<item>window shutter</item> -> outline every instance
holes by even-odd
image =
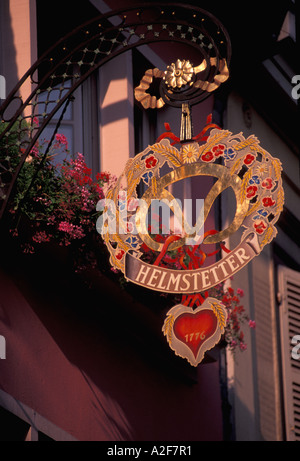
[[[300,441],[300,349],[299,345],[300,341],[300,273],[279,265],[278,278],[279,276],[279,292],[281,304],[280,307],[280,325],[281,343],[283,382],[283,393],[285,417],[286,435],[287,441]]]

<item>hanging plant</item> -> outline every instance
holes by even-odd
[[[88,259],[88,264],[96,266],[96,260],[88,258],[87,242],[90,237],[95,234],[95,224],[99,213],[96,209],[97,202],[105,196],[105,191],[116,178],[106,172],[98,173],[94,176],[91,169],[87,166],[83,154],[78,153],[72,158],[68,149],[68,142],[64,134],[56,134],[55,140],[49,149],[49,140],[39,140],[31,150],[18,176],[13,198],[10,203],[9,213],[12,219],[12,225],[10,231],[14,237],[19,238],[24,253],[34,253],[41,244],[54,243],[64,247],[75,245],[77,250],[76,271],[84,268],[83,260]],[[25,217],[31,231],[27,233],[27,238],[20,234],[19,230]],[[58,155],[66,157],[61,163],[54,163]],[[17,154],[15,150],[11,153],[13,158],[22,156],[22,150]],[[48,147],[48,155],[43,154]],[[1,157],[0,149],[0,161],[5,161]]]
[[[244,296],[244,292],[240,287],[235,290],[231,287],[225,288],[224,284],[221,284],[211,289],[209,295],[218,299],[221,300],[227,310],[228,315],[227,320],[227,326],[226,324],[224,339],[230,351],[234,352],[237,350],[244,351],[247,349],[247,345],[245,341],[244,327],[248,327],[254,330],[256,325],[255,321],[250,319],[240,299]]]

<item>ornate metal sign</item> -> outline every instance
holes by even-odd
[[[203,94],[211,92],[218,88],[229,76],[226,58],[206,58],[196,67],[189,60],[178,60],[167,67],[165,72],[156,69],[148,70],[135,91],[136,98],[145,108],[159,109],[166,104],[182,108],[180,139],[170,132],[162,135],[156,142],[128,161],[114,188],[109,191],[105,203],[99,206],[103,213],[96,224],[109,250],[111,266],[123,272],[127,280],[151,290],[188,296],[188,302],[184,301],[169,311],[163,326],[163,331],[171,348],[178,355],[188,360],[191,365],[196,366],[202,361],[205,352],[215,346],[220,339],[226,325],[227,313],[221,302],[213,298],[203,299],[199,294],[221,283],[239,271],[263,250],[264,246],[272,241],[277,232],[275,225],[283,208],[284,198],[281,176],[281,162],[264,150],[255,136],[245,138],[242,133],[234,134],[210,124],[203,130],[203,134],[210,129],[210,135],[193,137],[191,117],[191,106],[203,98]],[[173,185],[185,179],[202,176],[214,178],[213,186],[197,209],[196,224],[189,223],[181,203],[171,192]],[[235,215],[227,228],[219,231],[205,228],[208,215],[219,195],[229,188],[233,191],[236,203]],[[173,227],[168,223],[164,233],[158,221],[153,229],[153,207],[158,217],[157,204],[167,207],[173,218]],[[204,268],[205,245],[218,244],[224,251],[223,258]],[[239,231],[241,240],[236,247],[229,252],[222,242]],[[154,77],[160,80],[160,99],[148,92]],[[167,267],[162,263],[167,253],[173,255],[174,267]],[[188,248],[190,263],[185,265],[183,248]],[[156,256],[150,261],[145,257],[149,250]],[[163,233],[168,234],[163,238],[157,238]]]
[[[213,347],[223,333],[226,322],[226,312],[220,302],[211,298],[202,299],[200,293],[225,280],[240,270],[257,255],[277,235],[275,225],[285,202],[281,178],[281,164],[260,146],[259,142],[253,135],[246,139],[241,132],[237,135],[208,123],[200,136],[194,136],[191,116],[192,106],[204,100],[229,78],[231,51],[230,39],[222,24],[210,13],[192,5],[164,2],[144,3],[120,9],[93,19],[60,40],[29,69],[0,108],[0,118],[4,122],[0,137],[1,147],[7,154],[0,166],[0,220],[4,215],[19,173],[39,137],[54,115],[62,110],[49,144],[54,140],[60,123],[76,89],[95,71],[111,59],[130,49],[147,44],[170,41],[190,47],[200,57],[194,65],[188,57],[171,62],[165,70],[149,69],[135,89],[135,97],[145,109],[159,109],[167,104],[181,109],[181,128],[179,138],[168,130],[156,142],[128,161],[114,188],[110,190],[104,203],[99,203],[98,209],[103,212],[96,224],[107,246],[112,267],[122,271],[128,280],[149,289],[169,293],[183,294],[182,303],[169,310],[163,329],[171,348],[195,366],[202,360],[205,351]],[[205,176],[214,178],[214,184],[205,199],[199,202],[196,223],[189,221],[180,202],[172,193],[172,187],[182,179]],[[236,200],[235,216],[226,230],[206,229],[208,215],[219,195],[228,188],[232,189]],[[149,217],[158,202],[169,208],[175,223],[167,229],[167,234],[163,240],[159,219],[149,227]],[[211,255],[204,249],[211,244],[218,245],[223,251],[224,258],[204,268],[205,258]],[[243,228],[239,244],[230,251],[224,246],[223,240]],[[159,80],[159,97],[150,93],[153,79]],[[22,96],[33,83],[34,90],[23,101]],[[172,262],[172,268],[164,265],[167,255]],[[34,181],[24,192],[25,197]],[[39,127],[35,122],[35,117],[40,120]],[[42,104],[42,92],[46,98]],[[9,154],[16,147],[13,155]]]
[[[111,255],[111,264],[117,269],[121,270],[130,281],[158,291],[177,293],[193,293],[210,288],[236,273],[262,251],[263,247],[273,239],[277,232],[275,226],[283,206],[284,198],[281,177],[281,163],[262,148],[256,138],[252,136],[246,139],[242,134],[236,135],[224,130],[213,130],[206,144],[201,146],[197,143],[187,144],[178,150],[166,139],[149,147],[127,163],[125,171],[107,197],[105,213],[101,218],[101,222],[105,221],[102,231],[103,236]],[[140,257],[143,243],[156,252],[162,252],[163,245],[152,238],[147,227],[148,209],[155,199],[171,204],[173,210],[177,203],[166,187],[185,178],[194,176],[211,176],[218,179],[204,201],[204,208],[196,227],[201,230],[217,196],[229,187],[233,190],[236,200],[236,213],[229,227],[213,235],[206,236],[201,243],[206,244],[222,242],[242,226],[244,230],[240,244],[220,261],[211,266],[201,269],[176,272],[170,269],[160,268],[143,262]],[[193,234],[184,236],[170,244],[168,251],[174,250],[186,244],[189,239],[196,238]],[[138,199],[136,189],[141,184],[148,186],[141,200]],[[166,163],[173,170],[160,178],[160,170]],[[126,188],[122,188],[123,178],[128,183]],[[219,163],[221,158],[223,165]]]
[[[277,233],[275,226],[283,207],[284,199],[281,176],[281,163],[261,147],[255,136],[246,138],[240,133],[234,136],[230,131],[214,129],[205,144],[200,145],[196,142],[184,144],[179,151],[165,139],[149,147],[129,161],[113,189],[109,191],[101,220],[103,237],[110,253],[112,266],[123,272],[128,280],[152,290],[170,293],[190,294],[205,291],[232,276],[259,254],[266,244],[270,243]],[[147,219],[150,205],[157,200],[169,204],[176,216],[182,212],[175,199],[168,190],[168,186],[186,178],[196,176],[211,176],[217,179],[204,201],[203,209],[191,234],[169,236],[168,251],[174,251],[193,241],[202,245],[222,242],[243,227],[243,231],[240,243],[220,260],[208,267],[189,270],[176,270],[163,267],[143,261],[143,249],[144,245],[161,255],[166,245],[155,240],[148,230]],[[231,188],[235,194],[236,210],[234,217],[228,228],[203,237],[202,233],[198,239],[194,229],[202,230],[210,210],[218,196],[227,188]],[[187,359],[194,364],[201,360],[205,347],[209,347],[222,330],[223,323],[217,328],[218,323],[214,323],[215,327],[209,335],[209,343],[196,337],[198,331],[191,330],[187,335],[195,333],[192,351],[196,357]],[[182,342],[182,335],[174,330],[166,335],[172,348]],[[189,309],[189,317],[195,314],[195,326],[203,316]],[[138,200],[137,189],[141,185],[147,188],[142,197]],[[161,177],[160,172],[166,163],[169,167],[170,172]],[[183,350],[192,349],[188,341]],[[215,316],[213,312],[208,314],[211,319]],[[180,346],[180,353],[187,357]],[[175,316],[173,309],[169,315]],[[223,319],[227,315],[223,311]]]
[[[198,307],[194,310],[190,307],[179,305],[173,307],[168,313],[163,327],[163,331],[172,350],[174,350],[175,354],[187,359],[191,365],[196,366],[202,361],[205,352],[215,346],[220,340],[221,336],[224,332],[227,317],[227,313],[222,303],[218,302],[213,298],[207,298],[202,305]]]

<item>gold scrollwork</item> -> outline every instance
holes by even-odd
[[[214,57],[208,60],[204,59],[198,66],[193,67],[189,60],[177,60],[177,61],[168,66],[166,71],[162,71],[157,68],[147,70],[141,80],[139,85],[135,88],[134,92],[136,100],[140,102],[145,109],[160,109],[166,104],[161,96],[159,100],[155,95],[151,95],[148,91],[154,79],[164,79],[167,86],[169,88],[168,93],[171,94],[173,90],[180,89],[186,85],[192,86],[206,92],[213,92],[224,82],[229,78],[229,72],[226,60],[222,59],[218,60]],[[213,81],[204,81],[200,79],[198,75],[206,69],[209,65],[217,68]],[[194,82],[192,79],[194,74],[196,78]]]
[[[135,88],[134,92],[136,100],[140,102],[145,109],[149,109],[150,108],[155,109],[159,109],[164,106],[164,102],[162,98],[157,99],[156,96],[151,95],[147,91],[152,83],[154,78],[162,79],[165,73],[157,68],[154,69],[148,69],[141,80],[139,85]]]
[[[197,244],[202,240],[200,234],[217,197],[230,187],[235,195],[236,206],[234,218],[227,228],[216,233],[207,233],[202,244],[214,244],[225,240],[239,229],[243,228],[242,240],[251,232],[256,236],[260,250],[274,239],[277,233],[275,225],[283,208],[284,198],[281,175],[281,162],[263,149],[255,136],[245,138],[242,133],[234,135],[230,131],[213,129],[205,144],[200,145],[196,142],[182,145],[179,150],[166,139],[149,146],[142,152],[129,159],[122,174],[117,181],[115,187],[107,193],[104,221],[110,224],[103,227],[103,237],[111,255],[111,263],[113,267],[125,272],[125,255],[130,250],[139,258],[143,252],[143,243],[156,252],[162,251],[163,244],[152,239],[146,226],[152,199],[165,202],[185,233],[180,231],[180,238],[169,245],[169,250],[175,250],[186,244],[189,238]],[[203,210],[199,215],[193,228],[186,221],[179,203],[167,189],[178,181],[198,176],[204,176],[216,178],[204,201]],[[142,183],[147,188],[142,197],[138,196],[137,187]],[[170,168],[169,172],[160,177],[163,166]],[[124,215],[122,209],[127,209]]]

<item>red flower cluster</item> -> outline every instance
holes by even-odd
[[[55,147],[58,148],[62,145],[67,151],[68,147],[68,142],[66,137],[62,134],[56,134],[55,137],[56,143]]]
[[[76,240],[78,248],[86,246],[86,237],[96,233],[95,226],[99,214],[96,209],[97,202],[104,197],[103,186],[107,187],[115,179],[107,172],[98,173],[95,180],[92,175],[92,169],[88,167],[82,154],[78,153],[74,159],[66,160],[60,165],[54,165],[52,161],[57,154],[67,154],[68,142],[65,136],[61,134],[56,134],[55,141],[36,176],[35,175],[44,151],[44,146],[48,141],[38,143],[33,147],[24,166],[18,178],[15,199],[11,211],[13,215],[19,207],[20,213],[27,216],[31,222],[32,234],[29,241],[23,242],[23,248],[25,253],[32,253],[37,245],[49,242],[56,242],[62,246],[67,246]],[[35,177],[34,184],[30,189],[24,202],[23,193],[31,182],[33,177]],[[12,234],[20,238],[15,230]],[[38,121],[33,122],[36,126]]]
[[[245,342],[245,337],[244,332],[241,328],[243,324],[247,323],[250,328],[255,328],[256,325],[254,320],[250,320],[243,305],[241,303],[240,298],[244,296],[243,290],[239,288],[236,291],[230,287],[224,292],[223,284],[222,284],[212,289],[209,295],[220,299],[226,308],[228,313],[227,324],[225,331],[225,340],[229,348],[233,353],[237,348],[242,351],[246,350],[247,346]]]
[[[97,181],[101,181],[105,183],[109,182],[110,180],[110,174],[106,172],[100,172],[102,173],[97,173],[96,175],[96,179]]]
[[[68,161],[64,161],[59,170],[59,182],[60,186],[57,195],[57,207],[51,218],[51,224],[54,224],[60,233],[63,244],[68,245],[75,239],[81,239],[94,229],[95,223],[95,208],[98,201],[104,197],[103,188],[103,183],[109,181],[110,177],[108,173],[103,174],[97,173],[95,182],[92,178],[92,170],[86,166],[83,154],[78,153],[75,160]]]
[[[216,158],[224,154],[225,149],[225,145],[221,144],[218,145],[213,147],[212,149],[201,156],[202,161],[206,162],[210,162],[214,160]]]

